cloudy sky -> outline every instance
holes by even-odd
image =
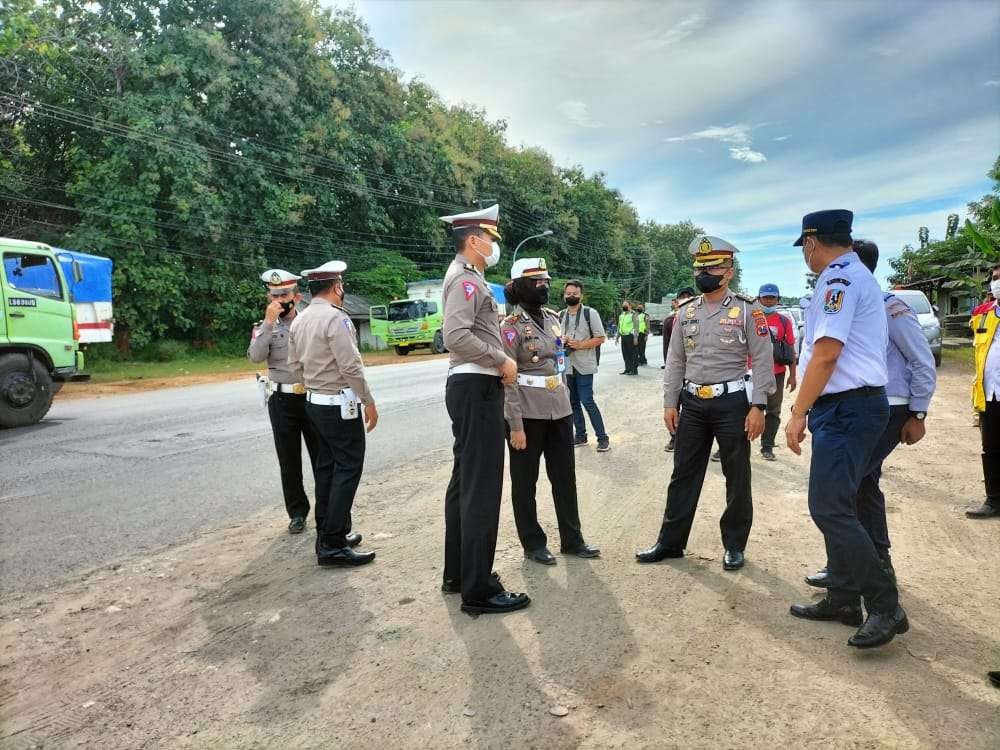
[[[991,189],[985,174],[1000,152],[1000,3],[988,0],[938,2],[845,0],[785,2],[552,2],[328,0],[329,4],[354,5],[401,71],[430,83],[448,102],[468,102],[484,107],[492,118],[508,120],[510,143],[545,147],[561,165],[581,164],[589,171],[603,171],[645,217],[668,223],[688,219],[739,247],[746,289],[774,280],[787,295],[804,291],[804,267],[799,250],[791,247],[803,213],[824,207],[855,210],[855,236],[874,239],[889,256],[916,239],[918,227],[929,226],[932,237],[942,237],[949,212],[965,217],[965,205]]]

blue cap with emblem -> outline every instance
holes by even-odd
[[[761,286],[758,293],[758,297],[771,296],[780,297],[780,294],[778,286],[772,283],[768,283]]]
[[[833,209],[813,212],[805,215],[802,220],[802,231],[800,237],[794,242],[792,246],[801,246],[805,237],[811,235],[850,234],[852,230],[853,212],[845,209]]]

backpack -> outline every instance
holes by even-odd
[[[794,349],[786,340],[778,340],[774,333],[770,331],[769,326],[769,333],[773,347],[773,356],[774,364],[787,366],[796,364],[796,357]],[[782,330],[786,335],[782,338],[787,338],[787,333],[789,322],[783,314],[777,312]]]
[[[590,317],[591,307],[583,306],[584,319],[587,324],[590,338],[593,338],[593,330]],[[564,310],[560,316],[562,326],[565,328],[568,322],[568,310]],[[595,349],[596,362],[599,367],[601,354],[601,345],[598,345]]]

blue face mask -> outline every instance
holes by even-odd
[[[762,305],[762,308],[765,313],[768,314],[774,313],[777,309],[777,306],[766,306]]]

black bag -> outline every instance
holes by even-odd
[[[796,356],[794,347],[784,340],[779,340],[769,328],[769,332],[773,347],[773,356],[774,364],[787,366],[796,364]],[[787,330],[788,322],[784,316],[778,313],[779,319],[781,322],[783,332]]]

